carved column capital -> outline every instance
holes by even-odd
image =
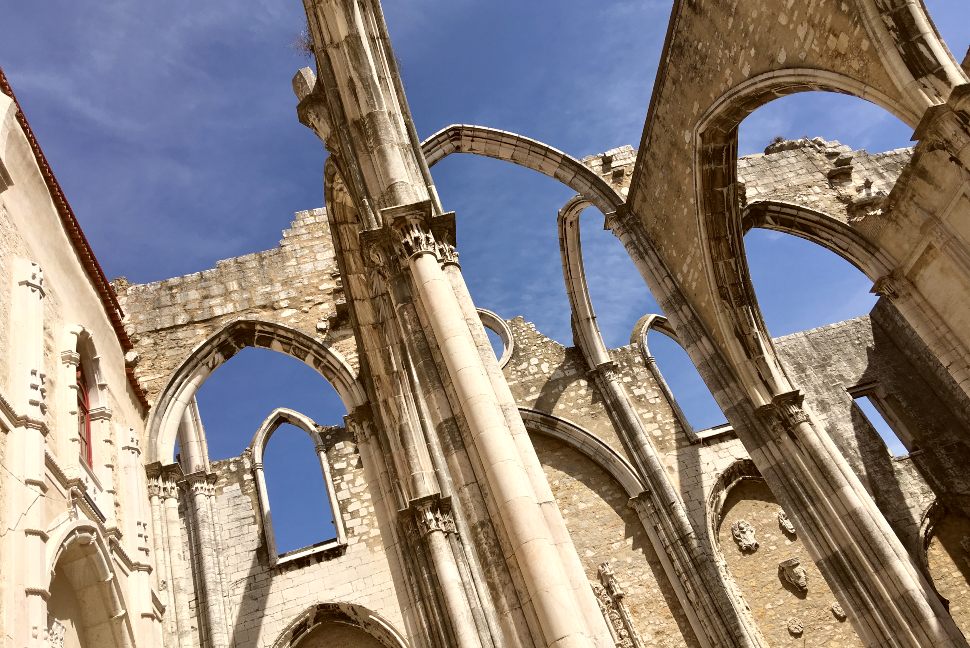
[[[894,272],[879,278],[874,282],[870,292],[879,296],[884,297],[891,301],[895,301],[907,297],[909,293],[908,288],[908,281]]]
[[[450,498],[442,498],[438,493],[410,501],[409,510],[417,532],[423,537],[435,532],[441,532],[445,534],[457,533],[452,513]]]
[[[779,427],[786,431],[792,431],[800,424],[810,422],[810,417],[802,407],[804,395],[799,389],[774,395],[771,403],[758,408],[758,414],[774,427]]]
[[[210,496],[214,494],[214,486],[217,479],[215,474],[199,471],[185,476],[182,482],[193,495],[199,495]]]
[[[594,379],[600,379],[610,383],[618,380],[618,368],[615,362],[611,360],[602,363],[588,370],[587,374]]]
[[[381,213],[385,230],[390,238],[390,243],[401,257],[407,259],[425,253],[437,255],[437,246],[431,225],[432,205],[430,200],[420,202],[383,209]]]

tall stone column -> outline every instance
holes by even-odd
[[[219,563],[219,550],[210,500],[213,495],[214,475],[203,472],[199,472],[185,476],[184,483],[191,500],[192,550],[197,556],[196,564],[201,572],[199,580],[200,588],[198,609],[201,609],[207,631],[207,648],[229,648],[228,628],[225,613],[221,571]]]
[[[441,268],[431,215],[431,202],[382,210],[387,234],[394,241],[401,259],[405,259],[416,299],[421,305],[444,364],[443,371],[450,379],[476,449],[484,465],[485,476],[496,500],[525,581],[530,590],[542,630],[549,646],[585,645],[600,642],[607,646],[608,629],[600,622],[601,636],[596,636],[583,611],[583,603],[595,603],[591,589],[575,590],[552,534],[510,427],[451,283]]]
[[[417,305],[426,318],[427,335],[439,352],[438,370],[453,390],[455,412],[461,415],[483,485],[498,510],[497,530],[504,535],[522,577],[522,599],[534,609],[541,641],[548,646],[609,645],[610,637],[594,636],[583,612],[582,597],[592,598],[592,592],[574,590],[499,401],[450,282],[440,267],[431,220],[441,210],[413,127],[378,2],[357,0],[305,0],[320,81],[306,70],[293,83],[301,102],[298,109],[301,120],[327,142],[352,199],[362,230],[381,230],[392,239]],[[348,241],[348,250],[337,253],[343,271],[358,271],[361,263],[357,241]],[[358,326],[373,332],[374,305],[359,303],[350,297]],[[370,357],[371,364],[380,365],[382,358]],[[388,394],[377,394],[382,403]],[[359,285],[351,290],[368,291]]]
[[[455,247],[455,233],[453,227],[437,229],[436,240],[442,270],[449,281],[484,365],[507,424],[511,432],[521,460],[526,470],[550,533],[592,636],[604,639],[609,632],[608,624],[595,598],[586,594],[590,588],[586,572],[573,543],[534,447],[509,386],[497,362],[485,329],[462,276]]]
[[[172,585],[173,580],[170,559],[173,552],[168,535],[167,520],[164,501],[167,496],[166,490],[175,486],[166,481],[161,473],[160,464],[154,464],[146,468],[147,485],[149,504],[151,512],[151,543],[155,560],[154,584],[166,610],[162,623],[164,641],[165,645],[178,646],[178,631],[176,609]]]
[[[773,394],[772,402],[759,407],[725,358],[725,352],[715,346],[644,232],[634,228],[621,213],[610,216],[608,224],[625,246],[681,338],[684,347],[708,384],[758,469],[782,505],[803,530],[807,548],[844,609],[850,611],[854,627],[867,646],[916,648],[967,646],[967,642],[830,437],[816,426],[801,406],[802,396],[796,391]]]

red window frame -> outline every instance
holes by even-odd
[[[78,420],[78,436],[80,444],[80,458],[89,466],[93,465],[92,447],[91,438],[91,422],[89,392],[87,381],[83,369],[79,367],[77,370],[77,398]]]

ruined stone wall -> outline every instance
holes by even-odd
[[[339,352],[352,366],[356,366],[356,349],[345,313],[343,293],[325,210],[317,209],[297,213],[278,248],[220,261],[213,269],[148,284],[129,284],[123,280],[114,282],[126,316],[126,325],[140,357],[137,369],[137,377],[152,401],[156,398],[173,372],[188,356],[193,349],[237,318],[250,318],[285,325],[322,340]]]
[[[759,479],[746,479],[737,483],[728,494],[720,516],[717,540],[729,574],[738,587],[761,631],[771,647],[812,645],[839,648],[862,645],[848,620],[833,608],[835,597],[807,552],[797,531],[790,533],[780,527],[778,515],[782,511],[764,481]],[[781,563],[793,559],[805,571],[806,585],[803,590],[785,577]],[[743,549],[731,533],[737,523],[750,524],[758,545]]]
[[[324,211],[300,212],[277,249],[222,261],[213,270],[141,286],[118,284],[140,356],[139,377],[153,399],[192,349],[236,319],[246,317],[284,324],[334,345],[352,363],[357,355],[343,311],[343,297]],[[621,379],[711,559],[726,559],[726,567],[763,631],[781,645],[797,645],[786,621],[796,615],[813,642],[852,646],[852,629],[832,614],[830,592],[797,541],[772,528],[759,555],[745,555],[723,536],[736,517],[746,516],[767,528],[779,508],[764,486],[733,489],[725,505],[717,498],[725,473],[748,457],[731,429],[692,443],[635,345],[610,350]],[[910,376],[925,373],[928,357],[905,323],[896,320],[878,327],[876,315],[778,339],[777,348],[795,384],[805,389],[809,406],[853,463],[893,525],[914,552],[921,541],[930,542],[931,569],[951,575],[959,570],[959,558],[939,549],[945,542],[919,536],[921,517],[934,498],[933,485],[921,476],[917,459],[888,460],[877,436],[858,416],[845,389],[871,379],[907,389],[905,403],[911,419],[937,418],[921,435],[940,440],[960,423],[937,413],[960,406],[950,396],[941,396],[931,377],[914,382]],[[304,607],[328,600],[354,600],[390,619],[397,627],[408,627],[410,611],[395,571],[393,540],[375,525],[381,507],[374,508],[379,489],[373,480],[340,496],[350,538],[366,530],[368,540],[349,546],[343,555],[269,567],[250,467],[245,456],[212,465],[218,477],[215,504],[222,547],[219,553],[230,628],[246,646],[267,646]],[[638,631],[657,645],[693,645],[692,634],[641,523],[627,503],[628,495],[601,465],[561,442],[536,435],[535,445],[589,577],[595,583],[598,565],[609,560],[626,591]],[[564,419],[596,436],[629,462],[630,457],[578,350],[554,342],[519,317],[509,321],[515,349],[504,371],[518,405]],[[750,199],[787,200],[830,210],[843,220],[857,184],[830,183],[827,175],[841,156],[853,155],[851,178],[877,192],[890,185],[909,155],[908,149],[873,155],[828,143],[802,140],[741,161]],[[636,152],[625,147],[583,160],[623,192]],[[776,564],[792,551],[799,555],[813,585],[808,598],[786,590]],[[190,533],[184,522],[191,512],[183,505],[184,588],[193,593]],[[960,593],[959,578],[941,576],[939,581],[947,591]],[[197,626],[186,645],[199,641]],[[331,455],[337,481],[340,461]],[[376,574],[358,583],[358,573]]]
[[[327,457],[339,510],[332,512],[342,519],[346,532],[346,545],[327,549],[288,559],[286,553],[275,566],[268,556],[253,464],[249,451],[238,457],[212,463],[212,471],[216,476],[212,504],[218,547],[198,547],[190,529],[183,525],[183,545],[190,556],[201,551],[211,551],[218,559],[232,648],[263,648],[272,645],[289,625],[305,610],[315,605],[331,601],[354,604],[376,611],[402,632],[406,629],[405,616],[409,604],[398,573],[387,555],[394,544],[378,506],[381,496],[373,467],[364,465],[356,440],[343,428],[327,428],[324,436]],[[198,635],[199,621],[195,621],[192,633],[182,638],[182,645],[201,645]],[[181,512],[183,520],[192,519],[191,507],[183,490]],[[197,620],[197,598],[190,589],[190,605]],[[191,582],[192,572],[182,574]],[[315,509],[306,515],[321,515]],[[274,489],[271,480],[266,488]]]
[[[917,549],[920,521],[936,495],[957,509],[965,504],[970,485],[965,468],[970,458],[970,449],[964,440],[968,431],[966,420],[960,416],[961,404],[946,398],[927,369],[912,361],[902,349],[917,343],[911,332],[904,338],[905,327],[888,328],[882,323],[891,317],[887,312],[892,306],[881,301],[869,317],[864,317],[779,338],[776,345],[794,382],[806,390],[806,405],[825,427],[910,551]],[[870,384],[877,392],[875,396],[888,407],[899,436],[911,436],[916,450],[904,458],[893,458],[876,431],[853,402],[850,389]]]
[[[777,349],[794,383],[806,392],[806,403],[849,460],[904,543],[916,555],[926,551],[920,525],[940,486],[939,461],[932,450],[904,458],[891,458],[882,439],[853,404],[848,388],[876,382],[897,398],[903,416],[912,423],[923,447],[953,450],[964,424],[958,414],[965,407],[957,395],[941,389],[920,341],[887,303],[881,302],[871,315],[776,339]],[[787,618],[797,616],[811,637],[828,645],[855,645],[851,627],[832,614],[833,597],[795,535],[791,539],[776,528],[779,507],[761,481],[758,492],[735,489],[723,506],[715,497],[725,472],[749,456],[732,431],[690,444],[635,347],[622,347],[611,352],[622,379],[666,464],[671,479],[683,497],[696,532],[712,550],[725,556],[729,570],[764,632],[784,646],[797,638],[787,630]],[[516,317],[508,322],[514,338],[514,352],[504,370],[519,405],[561,417],[595,435],[629,460],[594,384],[586,377],[585,364],[577,349],[564,347],[538,332],[532,324]],[[536,445],[573,538],[588,561],[606,555],[583,547],[621,547],[607,538],[607,526],[589,510],[595,497],[569,480],[577,480],[590,489],[604,470],[574,451],[536,435]],[[818,589],[808,598],[787,592],[776,568],[786,552],[797,554]],[[740,516],[757,520],[756,528],[771,530],[757,559],[738,550],[726,529]],[[932,554],[951,592],[960,581],[960,556],[947,554],[934,539]],[[962,477],[954,472],[949,478],[950,490],[962,488]],[[571,463],[561,456],[574,454]],[[662,571],[654,575],[665,583]],[[558,469],[550,467],[555,455]]]

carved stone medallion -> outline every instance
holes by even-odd
[[[804,632],[804,627],[801,621],[794,617],[790,617],[787,621],[787,629],[790,634],[794,637],[800,637]]]

